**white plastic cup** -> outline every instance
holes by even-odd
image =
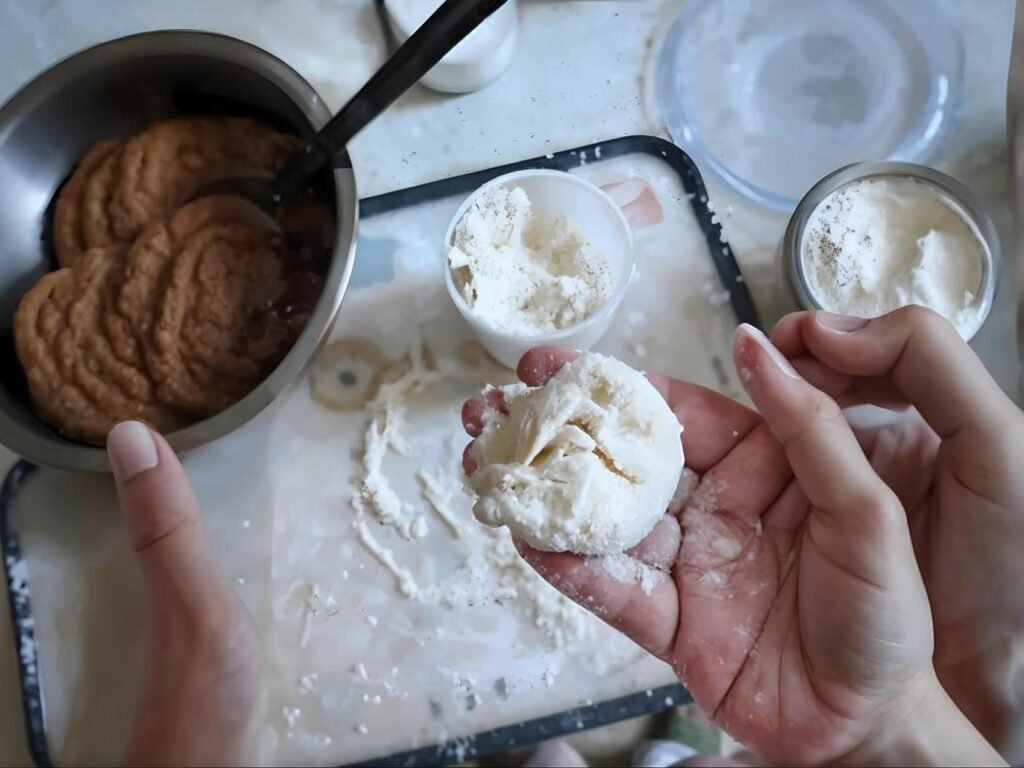
[[[558,346],[583,351],[592,347],[605,335],[633,278],[635,267],[632,233],[623,213],[608,194],[590,182],[561,171],[532,169],[500,176],[481,186],[462,203],[450,223],[445,236],[443,258],[446,286],[451,299],[487,351],[501,364],[514,370],[523,354],[538,346]],[[498,186],[523,188],[530,200],[533,213],[551,219],[562,215],[573,221],[587,239],[607,257],[614,281],[613,291],[607,303],[596,312],[580,322],[556,331],[539,334],[512,334],[474,315],[456,286],[447,256],[453,245],[455,229],[465,214],[481,195]]]

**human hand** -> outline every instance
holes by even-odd
[[[150,652],[142,697],[124,765],[238,765],[241,761],[244,740],[254,708],[259,678],[258,642],[248,613],[219,573],[202,526],[200,511],[184,469],[164,439],[139,422],[119,423],[109,434],[107,445],[122,512],[148,589],[152,608]]]
[[[971,350],[946,320],[923,308],[908,307],[871,321],[807,312],[789,315],[778,324],[771,338],[806,380],[846,405],[915,406],[923,417],[857,433],[876,472],[897,493],[907,513],[914,546],[931,604],[935,631],[935,665],[940,681],[958,706],[1011,763],[1024,760],[1024,476],[1019,464],[1024,452],[1024,415],[1000,389]]]
[[[900,741],[904,733],[919,736],[941,722],[940,737],[971,730],[940,689],[931,665],[932,639],[929,607],[913,555],[906,517],[896,497],[871,468],[835,402],[800,378],[783,358],[756,330],[740,329],[733,349],[741,380],[762,415],[704,388],[653,374],[650,378],[685,425],[686,465],[702,477],[697,489],[678,519],[684,535],[670,550],[671,576],[646,595],[639,585],[623,585],[580,556],[521,548],[524,557],[556,587],[671,665],[697,701],[724,729],[770,762],[815,763],[844,759],[852,761],[924,759],[922,738],[911,746]],[[543,348],[529,353],[520,364],[520,377],[529,385],[543,384],[572,354]],[[975,739],[954,740],[942,758],[962,761],[999,759]],[[463,408],[469,434],[478,434],[483,401],[477,398]],[[662,523],[640,547],[649,553],[672,543]],[[974,754],[957,744],[977,747]]]

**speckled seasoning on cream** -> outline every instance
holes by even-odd
[[[799,253],[808,290],[824,310],[864,317],[875,317],[911,303],[929,307],[950,320],[964,337],[971,337],[982,320],[977,304],[985,258],[984,245],[978,232],[955,202],[933,185],[907,178],[885,177],[856,180],[832,192],[810,213]]]

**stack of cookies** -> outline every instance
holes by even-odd
[[[59,269],[44,276],[22,299],[13,325],[16,348],[38,414],[69,438],[102,445],[113,424],[134,418],[166,433],[223,410],[250,392],[284,356],[306,323],[309,306],[298,312],[291,306],[296,276],[307,289],[311,278],[290,264],[274,223],[242,199],[213,195],[180,205],[206,183],[227,176],[274,174],[301,142],[248,118],[186,118],[159,122],[130,139],[103,141],[86,155],[59,195],[55,211],[54,236]]]

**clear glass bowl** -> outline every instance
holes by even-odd
[[[964,56],[960,38],[935,0],[690,0],[666,34],[655,64],[654,94],[672,139],[695,159],[704,174],[717,177],[746,197],[777,210],[792,210],[805,192],[827,173],[855,161],[892,160],[922,163],[933,157],[952,131],[962,100]]]

